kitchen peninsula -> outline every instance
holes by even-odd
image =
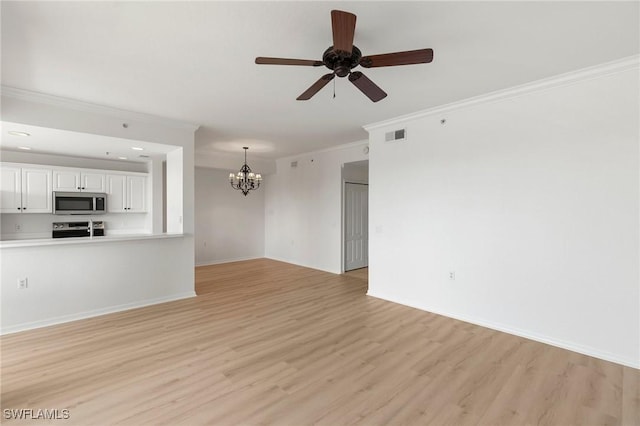
[[[1,161],[3,195],[0,208],[1,316],[1,333],[11,333],[194,296],[193,186],[194,134],[197,127],[191,124],[158,117],[3,87],[1,92],[3,109]],[[107,193],[107,211],[103,214],[77,215],[53,215],[53,190],[57,191]],[[105,237],[52,238],[53,223],[103,221]]]

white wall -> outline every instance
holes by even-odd
[[[148,163],[149,175],[147,193],[147,204],[151,213],[147,215],[145,229],[149,230],[153,234],[163,234],[163,224],[166,214],[164,199],[166,192],[163,166],[166,162],[166,157],[154,156],[152,160]]]
[[[565,78],[531,91],[514,91],[519,96],[489,97],[490,102],[477,102],[377,126],[370,127],[370,244],[369,294],[374,296],[536,339],[624,364],[640,367],[639,182],[639,75],[636,61],[632,69],[590,74],[573,81]],[[384,132],[406,126],[408,141],[384,143]],[[455,271],[455,280],[449,280],[449,271]]]
[[[167,205],[176,206],[181,220],[170,217],[171,223],[178,222],[185,236],[174,238],[67,246],[4,248],[0,251],[2,289],[1,314],[3,332],[12,331],[127,308],[194,295],[194,136],[195,126],[155,117],[38,94],[19,93],[2,88],[2,119],[12,122],[176,146],[180,153],[167,158],[167,180]],[[29,288],[18,292],[15,283],[19,277],[29,277]],[[74,267],[67,267],[70,258]],[[123,122],[128,124],[127,129],[122,126]]]
[[[265,237],[265,186],[270,185],[270,176],[264,176],[264,186],[244,196],[241,192],[230,187],[228,177],[231,171],[207,168],[195,167],[195,245],[196,265],[204,265],[264,257],[265,249],[264,241]]]
[[[2,333],[14,332],[162,302],[195,296],[193,280],[186,272],[193,271],[193,259],[181,254],[187,247],[188,236],[176,238],[63,245],[52,246],[3,248],[1,253],[2,281],[1,291],[2,301]],[[29,277],[27,290],[17,289],[17,279],[21,277]]]
[[[188,209],[185,213],[185,200],[183,196],[184,183],[181,181],[181,177],[185,175],[184,162],[185,162],[184,151],[181,147],[167,154],[166,171],[166,196],[167,200],[166,207],[166,220],[168,233],[181,233],[185,232],[184,224],[185,220],[190,221],[189,214],[193,214],[193,204],[188,204]],[[193,170],[190,170],[191,178],[194,183]],[[195,227],[194,218],[191,226]],[[192,187],[189,191],[193,191]]]
[[[341,235],[342,217],[342,167],[343,163],[365,160],[368,156],[363,149],[367,144],[367,140],[330,150],[310,153],[278,160],[276,164],[277,170],[276,174],[271,176],[265,184],[266,193],[265,246],[266,257],[334,273],[341,273],[342,265],[342,239]],[[297,161],[297,167],[291,168],[292,161]]]

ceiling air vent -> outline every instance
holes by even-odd
[[[406,139],[406,129],[398,129],[398,130],[387,132],[385,135],[385,141],[388,142],[397,141]]]

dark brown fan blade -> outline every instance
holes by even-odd
[[[344,52],[346,56],[350,56],[352,53],[354,36],[356,24],[356,15],[346,12],[338,10],[331,10],[333,40],[333,50],[339,52]]]
[[[370,99],[374,102],[377,102],[386,97],[387,95],[384,91],[369,79],[365,75],[358,71],[352,72],[349,76],[349,80],[361,91]]]
[[[312,60],[290,59],[282,58],[258,57],[254,60],[256,64],[281,65],[289,65],[312,66],[322,66],[324,62],[320,61]]]
[[[362,57],[360,61],[360,65],[366,68],[405,65],[424,63],[430,63],[433,59],[433,49],[419,49],[421,50],[416,50],[383,54],[367,56]]]
[[[334,72],[329,74],[324,75],[311,86],[303,93],[296,100],[307,100],[311,98],[335,77]]]

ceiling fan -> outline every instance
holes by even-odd
[[[331,10],[333,45],[326,49],[321,60],[309,60],[263,57],[257,57],[254,63],[259,64],[276,65],[325,66],[333,72],[324,75],[297,98],[297,100],[308,100],[318,92],[336,76],[341,77],[348,76],[349,80],[353,84],[373,102],[377,102],[386,97],[386,93],[361,72],[352,70],[359,65],[366,68],[406,65],[424,63],[430,63],[433,59],[433,49],[423,49],[366,56],[362,56],[361,52],[353,43],[356,24],[356,15],[348,12],[337,10]]]

